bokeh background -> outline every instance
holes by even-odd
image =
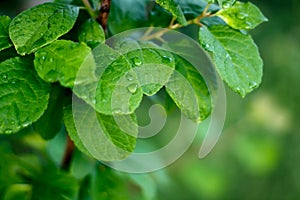
[[[139,175],[128,175],[136,184],[127,186],[122,191],[130,190],[135,199],[192,199],[242,199],[246,200],[261,199],[281,200],[300,199],[300,132],[299,128],[300,116],[300,25],[300,0],[253,0],[252,2],[258,6],[269,20],[251,32],[259,48],[264,61],[264,75],[262,84],[259,88],[244,99],[227,89],[227,117],[223,132],[216,146],[211,154],[205,158],[200,160],[197,155],[201,144],[201,134],[195,141],[187,153],[175,163],[165,169],[154,173]],[[13,16],[33,3],[41,3],[37,1],[0,1],[0,14],[6,14]],[[54,158],[61,154],[62,146],[47,144],[50,153]],[[117,181],[103,178],[103,184],[110,190],[114,190]],[[119,172],[112,172],[121,177],[126,175]],[[64,137],[55,140],[64,144]],[[6,138],[0,138],[2,143]],[[138,193],[142,193],[139,197]]]

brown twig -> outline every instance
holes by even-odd
[[[104,30],[105,32],[107,28],[107,23],[110,10],[111,0],[102,0],[100,10],[99,16],[98,16],[97,20],[100,24]]]
[[[67,136],[66,146],[63,158],[61,164],[61,168],[65,170],[69,170],[71,162],[75,148],[73,141],[71,140],[69,136]]]

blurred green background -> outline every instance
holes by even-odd
[[[129,190],[134,199],[178,199],[182,200],[205,199],[242,199],[246,200],[261,199],[300,199],[300,133],[299,129],[300,97],[300,46],[300,0],[253,0],[252,2],[258,6],[269,20],[251,32],[259,48],[264,61],[264,73],[263,82],[258,89],[243,99],[227,89],[227,117],[223,132],[213,152],[203,159],[199,160],[197,155],[201,144],[201,136],[197,139],[187,153],[175,163],[163,170],[153,173],[141,175],[130,175],[112,171],[115,176],[123,180],[131,180],[134,184],[125,185],[123,189],[114,189],[118,192]],[[0,1],[0,14],[7,14],[13,16],[26,7],[19,6],[26,1],[21,0],[16,2],[10,1]],[[104,177],[103,182],[99,187],[104,187],[103,191],[113,190],[118,180],[112,181]],[[64,149],[63,139],[55,139],[62,142],[61,146],[52,146],[52,150],[48,150],[49,154],[54,155],[62,154],[57,149]],[[3,172],[7,164],[0,160],[0,176],[9,176]],[[32,146],[36,145],[31,136],[24,137]],[[3,150],[6,138],[0,138]],[[80,178],[80,172],[75,171]],[[48,149],[51,144],[47,144]]]

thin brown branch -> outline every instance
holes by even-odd
[[[61,168],[65,170],[69,170],[73,155],[75,148],[73,141],[71,140],[69,136],[67,136],[66,146],[63,158],[61,164]]]
[[[99,16],[98,16],[97,20],[100,24],[104,30],[105,32],[107,29],[107,23],[110,10],[111,0],[102,0],[100,10]]]

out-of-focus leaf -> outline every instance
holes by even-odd
[[[10,47],[13,46],[12,42],[10,41],[9,34],[8,30],[10,22],[11,22],[11,19],[7,16],[0,16],[0,51],[1,51]]]
[[[65,91],[63,89],[60,85],[56,84],[51,87],[49,103],[47,108],[42,116],[34,125],[35,130],[45,139],[48,140],[53,138],[59,131],[62,127],[63,109],[63,99]]]

